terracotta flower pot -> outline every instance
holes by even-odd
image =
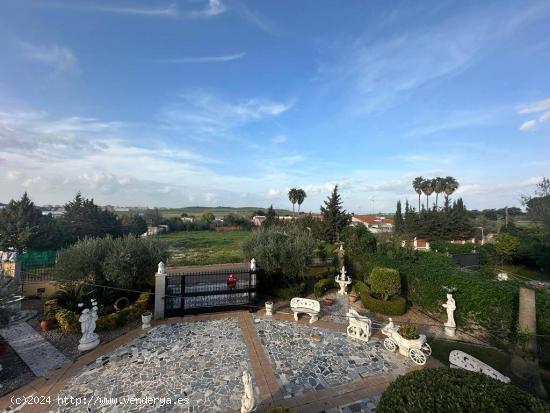
[[[40,328],[43,332],[47,331],[51,329],[53,325],[55,320],[53,319],[45,319],[40,321]]]
[[[359,298],[359,297],[355,292],[354,294],[353,292],[348,295],[348,301],[351,303],[355,303]]]
[[[324,298],[324,303],[329,306],[333,305],[334,301],[334,298],[329,297],[325,297],[327,298]]]

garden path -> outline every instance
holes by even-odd
[[[18,322],[20,323],[10,324],[8,328],[0,329],[0,334],[9,344],[32,371],[37,376],[42,376],[50,370],[57,368],[67,361],[66,357],[50,343],[46,340],[34,329],[26,322]]]

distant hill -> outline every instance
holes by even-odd
[[[252,207],[225,207],[221,206],[215,207],[191,206],[192,207],[172,208],[159,208],[159,212],[164,216],[168,218],[173,217],[179,217],[182,213],[186,213],[191,216],[199,216],[206,212],[210,212],[218,218],[221,218],[226,215],[232,214],[241,216],[249,219],[251,215],[254,211],[261,210],[266,211],[268,208]],[[292,211],[284,209],[276,209],[277,215],[288,215],[292,214]]]

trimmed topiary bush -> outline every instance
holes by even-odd
[[[379,296],[384,300],[388,300],[392,297],[401,293],[401,282],[398,270],[390,268],[376,267],[372,271],[370,277],[370,285],[371,293]]]
[[[338,286],[336,282],[333,278],[329,278],[325,279],[322,279],[316,283],[315,282],[314,289],[314,293],[315,297],[319,298],[329,290],[331,289],[338,288]]]
[[[455,412],[499,413],[512,412],[549,412],[550,408],[548,404],[513,385],[503,383],[479,373],[475,373],[460,369],[437,368],[410,372],[394,381],[384,392],[376,409],[376,413],[405,413],[422,412],[426,413]]]
[[[362,304],[365,308],[377,313],[392,316],[405,314],[407,307],[407,303],[404,297],[397,296],[393,297],[389,300],[381,300],[373,297],[370,289],[365,283],[358,281],[353,285],[352,290],[359,294]]]

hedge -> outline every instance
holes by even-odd
[[[404,413],[423,412],[427,413],[454,412],[501,413],[510,412],[548,412],[550,408],[548,404],[513,385],[503,383],[482,374],[459,369],[437,368],[410,372],[394,381],[384,392],[376,409],[376,413]]]
[[[403,315],[406,311],[407,303],[405,298],[398,296],[393,297],[389,300],[382,300],[372,297],[371,291],[367,285],[360,281],[358,281],[353,285],[352,290],[358,293],[360,297],[362,305],[367,309],[377,313],[393,316],[394,315]]]
[[[338,286],[336,282],[333,278],[325,278],[327,279],[322,279],[315,283],[314,288],[314,293],[315,297],[319,298],[329,290],[331,289],[338,288]]]
[[[519,291],[518,287],[525,284],[517,281],[497,282],[495,276],[489,277],[480,273],[467,273],[459,269],[452,259],[440,253],[430,252],[422,252],[411,258],[392,258],[380,253],[356,256],[352,258],[360,263],[360,267],[384,266],[398,270],[402,278],[404,294],[409,301],[423,309],[434,314],[440,314],[444,319],[444,310],[441,305],[445,300],[445,293],[443,286],[458,288],[454,295],[457,305],[455,316],[458,326],[462,328],[480,326],[492,331],[499,330],[503,332],[500,338],[510,338],[515,332]],[[537,308],[537,318],[549,319],[550,314],[543,314]]]
[[[372,293],[383,296],[385,300],[400,294],[401,290],[401,282],[399,272],[392,268],[376,267],[372,271],[370,277],[370,287]]]
[[[117,312],[98,317],[96,324],[98,331],[109,331],[123,326],[128,322],[139,318],[147,309],[149,302],[150,294],[146,293],[141,293],[136,301],[129,306]],[[55,299],[46,301],[44,313],[53,314],[59,326],[64,332],[75,333],[80,332],[79,314],[60,307]]]

